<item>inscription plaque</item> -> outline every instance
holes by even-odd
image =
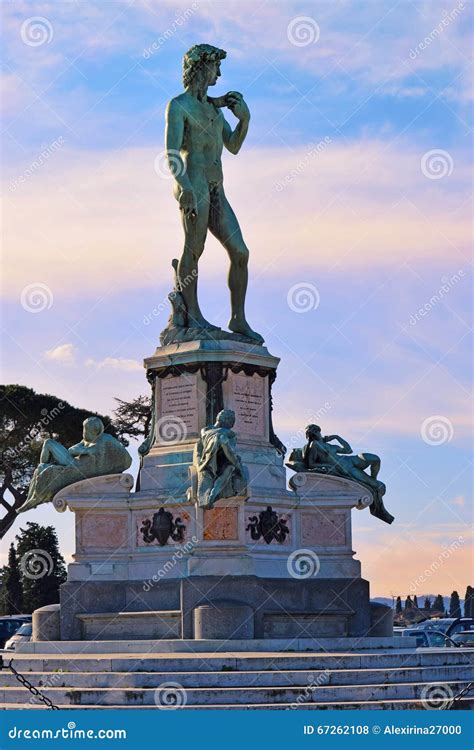
[[[267,387],[267,377],[263,378],[256,374],[249,376],[242,374],[229,373],[228,379],[224,384],[224,399],[226,407],[234,409],[236,417],[234,429],[239,435],[250,437],[266,437],[266,416],[269,406],[266,399]]]
[[[186,439],[189,434],[197,434],[199,430],[198,405],[198,391],[197,376],[194,374],[160,379],[160,396],[157,429],[157,442],[172,442]]]

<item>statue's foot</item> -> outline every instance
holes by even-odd
[[[259,344],[263,344],[264,340],[262,336],[256,332],[252,330],[245,319],[241,319],[232,317],[228,325],[229,328],[232,332],[243,335]]]
[[[194,316],[188,313],[188,328],[195,328],[205,330],[219,330],[219,327],[214,325],[209,322],[200,314]]]

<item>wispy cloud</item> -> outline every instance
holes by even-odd
[[[95,360],[90,358],[85,361],[85,366],[94,368],[100,370],[107,368],[125,371],[130,371],[143,370],[142,364],[136,360],[132,359],[111,357],[107,357],[102,360]]]
[[[72,365],[76,358],[76,348],[72,343],[67,343],[55,347],[44,352],[44,358],[64,365]]]

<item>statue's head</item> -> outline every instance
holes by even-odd
[[[104,431],[104,425],[101,419],[97,417],[88,417],[83,423],[83,439],[88,442],[93,443],[97,441],[97,440]]]
[[[306,438],[309,440],[315,440],[313,439],[320,440],[321,438],[321,427],[317,425],[313,424],[311,424],[306,427]]]
[[[225,58],[227,53],[223,50],[208,44],[198,44],[190,48],[183,58],[183,83],[185,88],[188,88],[196,79],[200,79],[208,85],[215,85],[220,74],[220,61]]]
[[[233,427],[235,423],[235,411],[228,409],[224,409],[218,413],[216,420],[216,426],[221,427],[229,428],[229,429]]]

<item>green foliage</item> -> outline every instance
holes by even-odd
[[[402,601],[400,596],[398,596],[396,600],[395,610],[399,615],[402,611]]]
[[[150,397],[144,396],[140,396],[128,402],[115,397],[118,406],[114,411],[114,419],[113,423],[117,433],[120,438],[126,445],[125,438],[130,437],[136,438],[142,436],[147,437],[149,432],[151,417],[151,401]]]
[[[444,613],[444,602],[443,598],[441,594],[438,594],[435,599],[432,607],[433,611],[437,612]]]
[[[9,548],[8,560],[8,564],[3,570],[1,596],[1,613],[9,615],[23,613],[23,592],[21,576],[17,554],[13,542]]]
[[[453,591],[450,598],[449,615],[452,617],[461,617],[461,611],[460,600],[459,595],[457,591]]]
[[[424,609],[426,610],[430,610],[431,608],[431,599],[428,597],[426,597],[424,601]]]
[[[464,617],[474,617],[474,590],[472,586],[467,586],[464,602]]]
[[[59,551],[57,534],[53,526],[41,526],[37,523],[27,522],[26,526],[17,536],[17,548],[16,553],[19,560],[22,575],[23,597],[24,612],[29,613],[40,607],[59,602],[59,587],[66,579],[66,570],[64,560]]]
[[[83,420],[92,415],[100,416],[108,433],[118,436],[110,417],[74,407],[65,401],[49,394],[38,394],[30,388],[19,385],[0,385],[0,501],[8,512],[0,522],[0,539],[16,519],[15,512],[25,501],[29,484],[33,473],[38,463],[43,440],[52,436],[68,447],[81,439]]]

